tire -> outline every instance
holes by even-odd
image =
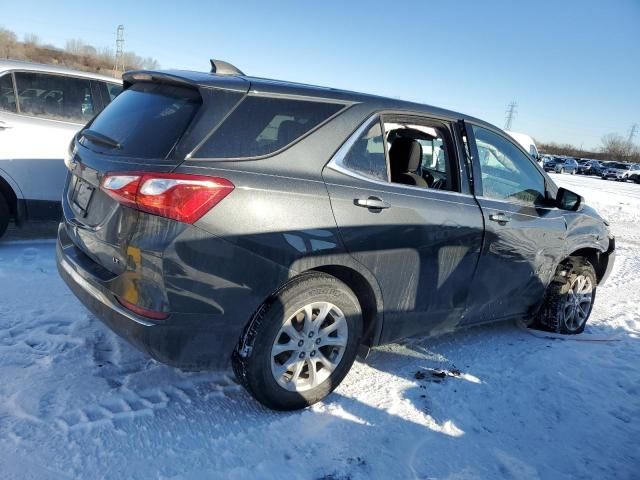
[[[575,175],[576,174],[576,170],[572,170],[571,175]]]
[[[555,276],[548,288],[541,309],[535,322],[536,326],[553,332],[567,334],[579,334],[583,332],[592,311],[596,295],[597,277],[594,269],[589,261],[581,257],[570,257],[557,267]],[[573,295],[581,291],[582,295]]]
[[[304,408],[319,401],[328,395],[339,385],[350,369],[356,357],[362,336],[362,313],[357,297],[346,284],[334,277],[320,272],[312,272],[301,276],[286,285],[261,306],[248,324],[232,357],[232,366],[237,379],[255,399],[267,407],[277,410],[292,410]],[[309,315],[305,311],[312,310],[311,319],[325,318],[318,326],[308,322]],[[333,368],[325,368],[325,361],[333,362]],[[324,335],[320,332],[334,327],[333,331]],[[342,347],[334,346],[339,342],[343,343]],[[323,344],[332,341],[332,346]],[[324,317],[319,317],[328,310]]]
[[[9,222],[10,214],[9,207],[4,196],[0,193],[0,239],[4,234],[8,226]]]
[[[560,170],[560,174],[564,174],[564,168],[561,168]]]

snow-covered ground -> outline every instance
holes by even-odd
[[[564,340],[541,338],[512,324],[491,325],[433,339],[417,339],[375,350],[366,363],[357,363],[342,385],[325,402],[298,413],[276,413],[262,408],[235,384],[230,373],[189,374],[155,363],[124,343],[84,309],[56,275],[53,240],[15,241],[0,244],[0,479],[249,478],[338,479],[401,478],[498,479],[640,478],[640,186],[567,175],[555,177],[559,183],[582,193],[611,222],[618,239],[617,263],[609,282],[599,290],[590,325],[584,335]],[[603,337],[610,342],[583,341]]]

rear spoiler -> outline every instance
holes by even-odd
[[[126,89],[135,83],[142,82],[148,82],[161,83],[192,88],[196,88],[198,87],[197,83],[176,75],[163,72],[139,70],[129,71],[124,73],[122,77],[123,81],[123,88]]]
[[[122,77],[123,83],[123,89],[127,89],[136,83],[143,82],[150,82],[166,84],[194,89],[209,88],[214,88],[232,90],[246,92],[249,88],[250,82],[239,74],[216,74],[197,72],[174,70],[161,71],[143,70],[135,70],[125,72]]]

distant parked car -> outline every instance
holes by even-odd
[[[555,166],[557,162],[561,161],[560,157],[556,157],[548,156],[547,158],[543,160],[543,169],[547,172],[554,171]]]
[[[0,237],[4,233],[11,217],[19,224],[27,220],[59,220],[62,214],[60,201],[65,183],[66,169],[63,160],[67,153],[69,144],[75,133],[110,102],[122,89],[121,82],[114,78],[52,66],[22,62],[1,60],[0,65]]]
[[[596,160],[589,160],[586,165],[583,173],[586,175],[596,175],[600,176],[601,175],[603,170],[603,166],[602,163]]]
[[[625,176],[626,177],[631,168],[630,164],[619,162],[610,162],[603,171],[600,177],[605,180],[612,179],[618,181],[622,181],[626,180]]]
[[[578,170],[577,173],[580,174],[586,174],[590,168],[590,161],[587,159],[577,159],[578,166]]]
[[[636,183],[640,183],[640,164],[632,164],[627,172],[623,174],[623,176],[622,180],[624,181],[631,180],[629,181],[634,181]]]
[[[569,173],[573,175],[577,173],[578,169],[578,162],[573,158],[566,158],[561,162],[556,162],[554,169],[555,173]]]

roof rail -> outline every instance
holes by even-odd
[[[210,59],[211,67],[210,73],[220,75],[235,75],[246,76],[243,72],[233,65],[227,62],[220,60]]]

